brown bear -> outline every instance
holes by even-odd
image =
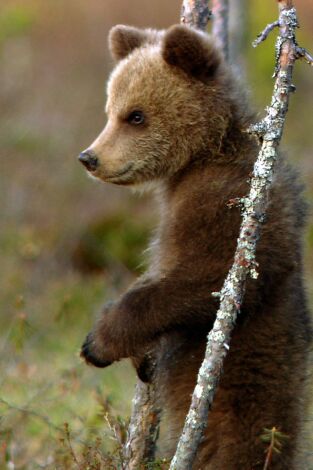
[[[117,26],[111,30],[109,38],[110,49],[117,64],[108,82],[107,125],[97,139],[79,158],[92,175],[106,182],[130,186],[152,181],[160,206],[160,221],[156,235],[150,246],[150,264],[148,270],[117,301],[106,306],[101,317],[83,345],[82,354],[87,362],[99,367],[105,367],[122,358],[132,357],[142,376],[147,375],[139,360],[150,350],[157,356],[156,379],[166,425],[160,455],[170,458],[173,454],[188,410],[198,370],[204,355],[207,334],[213,323],[218,304],[211,292],[219,291],[233,260],[241,217],[239,208],[229,208],[229,200],[248,194],[249,180],[260,144],[245,131],[254,118],[234,77],[209,36],[179,24],[162,32]],[[281,156],[271,191],[268,209],[257,251],[259,277],[248,281],[245,297],[227,356],[222,377],[193,469],[224,470],[254,470],[263,468],[267,444],[260,439],[265,429],[276,428],[287,436],[282,442],[281,452],[273,454],[270,469],[293,470],[298,468],[298,446],[306,399],[305,385],[311,337],[311,326],[302,282],[302,241],[305,207],[301,197],[301,188],[294,174]]]

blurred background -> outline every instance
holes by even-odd
[[[117,468],[119,442],[123,437],[123,421],[129,414],[135,376],[126,360],[103,371],[85,367],[77,356],[81,344],[103,302],[118,295],[144,268],[144,250],[151,230],[157,222],[157,212],[150,195],[135,196],[126,189],[94,182],[87,176],[75,157],[89,145],[104,126],[105,83],[113,64],[107,49],[107,34],[112,25],[119,23],[160,28],[179,22],[181,0],[56,0],[1,0],[0,12],[0,274],[0,468],[20,469],[91,468]],[[274,47],[275,34],[255,50],[250,43],[266,24],[277,19],[276,1],[256,0],[246,3],[243,14],[238,17],[234,8],[239,0],[232,0],[233,30],[239,24],[244,30],[241,69],[253,105],[261,114],[270,100],[273,85]],[[306,187],[306,198],[313,203],[313,69],[299,62],[293,79],[298,91],[292,96],[283,142],[289,158],[299,170]],[[300,22],[299,43],[313,52],[313,3],[309,0],[295,0]],[[305,242],[306,281],[310,303],[313,308],[313,219],[311,210]],[[307,468],[313,468],[310,445],[310,429],[304,444],[308,460]]]

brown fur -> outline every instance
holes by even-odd
[[[157,235],[151,246],[151,261],[149,270],[119,300],[108,306],[83,346],[82,354],[88,361],[102,368],[124,357],[133,357],[136,366],[147,351],[153,349],[158,357],[157,379],[166,427],[162,441],[164,446],[160,453],[169,457],[173,454],[188,409],[198,370],[204,354],[207,333],[212,325],[218,305],[210,292],[219,290],[233,259],[240,222],[240,209],[227,207],[228,200],[247,194],[249,177],[259,146],[245,131],[252,118],[230,72],[222,61],[210,38],[183,26],[174,26],[163,34],[118,26],[110,33],[110,46],[115,58],[123,58],[113,71],[108,87],[108,124],[89,150],[98,157],[99,165],[92,173],[100,179],[118,184],[131,185],[151,181],[156,183],[161,210]],[[276,427],[289,436],[280,454],[274,455],[270,469],[292,470],[297,468],[297,444],[303,418],[307,359],[311,336],[311,329],[302,283],[301,241],[304,213],[299,186],[292,172],[282,159],[279,163],[271,194],[267,217],[257,251],[259,278],[248,282],[244,304],[232,340],[223,375],[209,419],[204,439],[198,452],[194,469],[221,470],[254,470],[263,468],[266,446],[259,438],[265,428]],[[144,113],[145,121],[139,125],[129,124],[128,115],[138,110]]]

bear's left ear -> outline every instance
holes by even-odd
[[[199,32],[189,27],[181,25],[175,25],[168,30],[163,38],[162,51],[162,55],[165,61],[169,64],[180,68],[189,75],[206,83],[214,77],[222,61],[221,55],[210,38],[205,33]]]
[[[147,29],[141,29],[134,27],[123,25],[116,25],[110,30],[109,35],[109,48],[113,58],[117,61],[122,59],[128,56],[133,50],[142,46],[147,43],[152,44],[158,42],[159,39],[162,33],[155,30]]]

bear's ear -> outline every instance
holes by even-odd
[[[202,81],[206,82],[214,78],[217,70],[222,61],[221,55],[214,45],[212,40],[205,33],[199,32],[189,27],[181,25],[176,25],[168,29],[163,39],[162,50],[163,59],[169,64],[180,68],[189,75]]]
[[[135,49],[141,47],[144,43],[148,42],[152,43],[154,39],[156,40],[157,36],[157,32],[150,30],[144,30],[137,28],[129,26],[121,25],[117,25],[111,29],[109,33],[109,48],[112,56],[114,60],[118,61],[124,58],[128,55]]]

